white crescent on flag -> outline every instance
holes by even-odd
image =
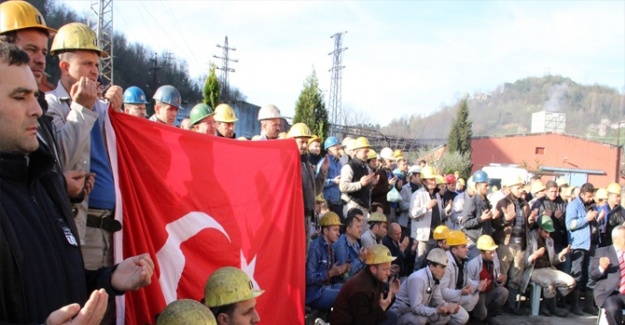
[[[223,227],[213,218],[205,213],[194,211],[166,225],[166,230],[168,234],[167,240],[163,246],[156,254],[157,259],[160,270],[159,282],[161,286],[164,298],[168,304],[173,301],[177,300],[177,293],[178,283],[181,277],[185,264],[185,257],[180,247],[182,243],[198,234],[201,231],[205,229],[218,229],[231,242],[230,238]]]

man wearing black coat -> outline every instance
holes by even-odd
[[[599,307],[604,308],[607,320],[609,325],[622,324],[622,312],[625,307],[625,263],[624,259],[625,249],[625,227],[618,226],[613,229],[611,234],[613,244],[610,246],[598,248],[592,261],[590,275],[591,279],[596,281],[594,292],[595,301]]]

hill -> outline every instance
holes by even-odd
[[[625,94],[621,94],[615,89],[599,85],[581,85],[566,77],[549,75],[544,77],[530,77],[511,83],[506,83],[487,93],[474,94],[469,97],[468,105],[470,113],[469,117],[473,122],[473,136],[481,136],[528,133],[531,129],[531,114],[543,110],[566,113],[566,133],[607,142],[616,142],[617,122],[623,119],[625,108]],[[414,138],[447,138],[452,122],[456,115],[457,103],[426,117],[415,115],[396,119],[379,130],[385,134]]]

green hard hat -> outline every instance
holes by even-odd
[[[551,233],[552,232],[556,231],[555,230],[553,226],[553,222],[550,216],[546,215],[544,215],[539,219],[538,226],[540,227],[546,231]]]
[[[191,125],[194,125],[198,123],[203,119],[206,117],[210,116],[215,115],[215,113],[213,109],[208,105],[204,103],[200,103],[200,104],[195,105],[192,109],[190,113],[190,119]]]

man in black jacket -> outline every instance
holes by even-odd
[[[60,176],[53,171],[54,159],[50,153],[41,149],[37,136],[38,119],[43,113],[37,101],[37,85],[28,64],[29,56],[14,45],[0,44],[0,263],[0,293],[3,297],[0,301],[0,323],[33,323],[62,324],[70,321],[77,324],[99,324],[108,302],[106,297],[138,289],[150,283],[154,265],[148,254],[132,257],[111,268],[105,268],[94,271],[85,271],[76,228]],[[99,288],[106,289],[94,291],[87,299],[89,291]]]
[[[608,324],[622,324],[622,310],[625,309],[625,274],[625,255],[625,227],[621,226],[617,226],[611,231],[613,245],[597,249],[592,261],[590,272],[590,278],[596,282],[594,290],[594,297],[598,306],[604,308]]]

